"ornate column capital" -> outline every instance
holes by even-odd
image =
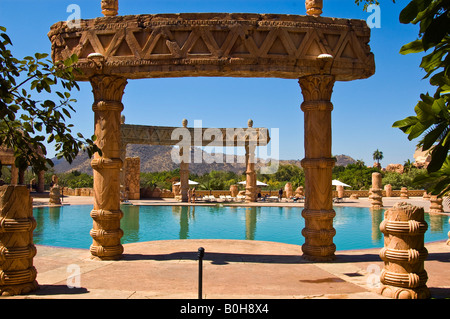
[[[333,91],[335,81],[335,77],[331,75],[312,75],[299,78],[299,82],[305,102],[316,101],[330,101]]]
[[[97,75],[90,78],[90,82],[92,86],[93,90],[95,105],[101,101],[104,103],[107,102],[117,102],[121,103],[125,88],[128,82],[126,78],[118,76],[112,75]]]

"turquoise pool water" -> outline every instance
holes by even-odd
[[[188,239],[229,239],[270,241],[301,245],[305,242],[301,232],[304,227],[304,220],[301,214],[302,208],[290,207],[253,207],[159,206],[121,206],[124,216],[121,222],[121,227],[124,232],[122,244],[128,243],[161,240]],[[88,205],[81,206],[46,207],[34,209],[34,216],[37,222],[37,227],[34,232],[34,244],[88,249],[92,242],[89,232],[92,227],[92,219],[89,214],[93,207]],[[367,208],[341,207],[335,207],[336,214],[334,225],[337,233],[333,240],[338,250],[361,249],[383,247],[383,235],[379,230],[379,225],[383,218],[383,211],[372,212]],[[426,214],[426,220],[429,226],[425,238],[427,242],[447,239],[450,228],[448,216]]]

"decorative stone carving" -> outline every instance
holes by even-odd
[[[36,222],[33,217],[32,206],[32,200],[26,186],[19,186],[5,185],[0,187],[0,289],[0,296],[25,294],[38,289],[38,284],[36,280],[37,272],[33,264],[33,258],[36,254],[36,249],[33,243],[33,231],[36,227]]]
[[[230,193],[232,197],[236,197],[237,196],[239,191],[238,189],[238,185],[230,185]]]
[[[386,197],[392,197],[392,185],[390,184],[386,184],[388,185],[385,185],[384,189],[386,193]]]
[[[285,191],[284,189],[286,196],[287,200],[288,199],[292,197],[293,195],[292,183],[289,182],[285,184]]]
[[[295,196],[298,197],[303,197],[304,195],[304,190],[303,186],[299,186],[296,190],[295,192]]]
[[[50,190],[49,195],[49,204],[54,205],[61,205],[61,195],[60,188],[58,184],[58,179],[57,175],[53,175],[52,178],[53,185]]]
[[[437,195],[432,195],[430,198],[430,206],[429,213],[442,213],[444,212],[443,205],[443,199],[436,196]]]
[[[302,160],[301,164],[305,172],[305,209],[301,212],[305,220],[305,227],[302,231],[302,235],[306,238],[302,249],[304,258],[315,261],[332,261],[335,257],[336,245],[332,242],[336,232],[333,226],[333,219],[337,213],[333,210],[332,193],[332,169],[336,163],[331,154],[331,112],[334,106],[330,103],[335,77],[327,75],[316,75],[300,78],[299,82],[304,99],[301,108],[304,112],[305,148],[305,159]]]
[[[407,187],[402,187],[400,193],[400,198],[403,199],[409,199],[408,191]]]
[[[322,13],[323,4],[323,0],[306,0],[305,3],[305,5],[307,12],[308,15],[319,17]]]
[[[375,172],[373,173],[372,174],[372,188],[370,189],[371,193],[369,197],[370,200],[371,198],[371,209],[378,210],[382,208],[383,207],[382,196],[382,188],[381,190],[382,177],[381,173]]]
[[[424,209],[402,202],[395,205],[390,209],[385,212],[385,217],[383,221],[380,225],[380,229],[384,235],[384,247],[380,252],[380,256],[385,263],[384,269],[382,270],[380,278],[382,284],[379,293],[387,297],[398,299],[424,299],[430,297],[430,293],[426,285],[428,278],[427,274],[424,268],[424,262],[428,255],[428,252],[424,245],[424,235],[428,227],[424,217]]]
[[[245,147],[246,153],[245,157],[246,161],[246,183],[245,202],[256,202],[257,200],[258,189],[257,189],[255,165],[255,145],[252,143],[248,143]]]
[[[366,21],[334,18],[273,14],[215,13],[184,13],[180,14],[149,14],[122,16],[110,16],[87,20],[81,20],[79,28],[69,27],[66,22],[59,22],[53,25],[48,35],[52,43],[52,57],[54,61],[64,60],[75,53],[79,58],[77,65],[84,73],[76,74],[77,80],[88,80],[96,71],[97,66],[93,61],[87,58],[90,53],[98,53],[104,56],[103,70],[105,74],[116,74],[130,79],[145,78],[199,76],[272,77],[296,79],[303,76],[321,73],[323,62],[316,59],[320,54],[327,54],[335,57],[330,72],[338,80],[345,81],[366,78],[374,74],[375,68],[374,58],[369,46],[370,30]],[[319,8],[314,4],[311,8]]]
[[[120,209],[120,170],[123,164],[120,158],[120,122],[123,105],[121,101],[127,81],[122,77],[106,75],[97,75],[90,79],[93,90],[94,98],[93,106],[95,126],[96,144],[102,151],[102,155],[95,153],[91,164],[94,175],[94,207],[90,214],[93,219],[93,228],[90,233],[93,239],[93,243],[90,248],[93,258],[103,260],[116,260],[121,258],[123,251],[123,247],[120,242],[123,232],[120,228],[120,221],[123,215]]]
[[[423,194],[423,199],[426,200],[430,200],[431,196],[430,194],[429,194],[425,191]]]
[[[114,16],[118,15],[118,0],[102,0],[101,3],[102,14],[106,16]]]
[[[340,185],[337,185],[336,187],[337,193],[337,197],[340,198],[344,198],[345,194],[344,186]]]

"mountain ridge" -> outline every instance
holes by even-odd
[[[208,173],[213,170],[220,171],[231,171],[240,174],[245,173],[245,156],[214,154],[210,154],[200,149],[196,149],[192,153],[191,162],[189,166],[190,173],[201,175]],[[141,161],[141,172],[153,172],[170,171],[179,168],[179,164],[175,163],[172,159],[171,155],[172,151],[172,146],[145,145],[134,145],[127,145],[127,157],[140,157]],[[87,174],[92,175],[91,160],[86,153],[81,152],[70,165],[66,160],[62,159],[53,158],[54,168],[55,173],[64,173],[76,170]],[[348,155],[336,155],[336,166],[344,166],[357,162]],[[301,167],[300,160],[280,160],[279,163],[284,165],[291,164]],[[270,161],[269,160],[257,159],[255,168],[258,169]],[[194,158],[195,152],[200,152],[197,156],[201,153],[202,163],[195,163]],[[222,159],[222,164],[216,160],[217,158]]]

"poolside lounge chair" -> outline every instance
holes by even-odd
[[[337,197],[333,199],[333,202],[336,203],[342,203],[343,202],[343,198],[342,198]]]

